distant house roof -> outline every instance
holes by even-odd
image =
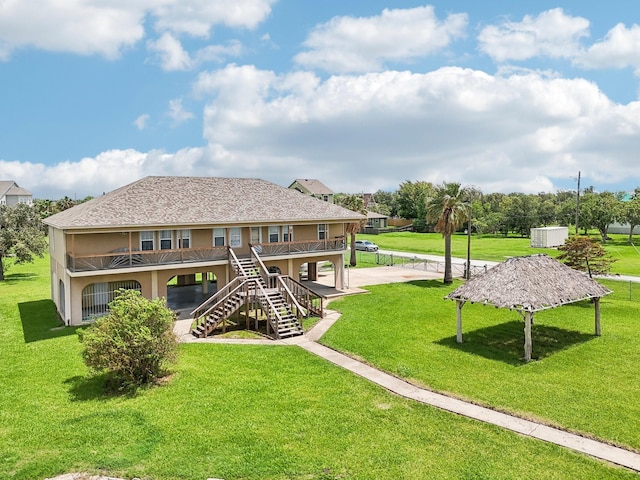
[[[372,219],[381,218],[379,219],[386,218],[390,218],[386,215],[371,211],[367,211],[367,217],[368,219]]]
[[[330,195],[335,193],[321,182],[316,179],[297,179],[288,187],[290,188],[297,183],[307,190],[310,194],[326,195]]]
[[[309,196],[302,196],[297,192],[260,179],[201,177],[161,177],[149,176],[45,219],[45,223],[57,228],[68,229],[139,227],[185,226],[219,224],[260,224],[266,222],[294,223],[301,221],[358,221],[365,217],[360,214]]]
[[[580,271],[575,270],[544,254],[511,258],[485,272],[471,279],[446,296],[447,299],[487,304],[502,308],[534,312],[592,298],[599,298],[612,292]]]
[[[0,181],[0,198],[8,195],[17,196],[33,196],[30,192],[25,189],[20,187],[13,181]]]

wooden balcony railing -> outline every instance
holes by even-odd
[[[85,255],[67,254],[67,268],[73,272],[93,271],[147,266],[228,260],[228,246],[214,247],[175,249],[144,251],[128,251],[124,249],[103,254]],[[254,244],[253,246],[260,256],[274,256],[331,251],[341,251],[346,249],[346,243],[344,238],[340,237],[325,240]]]
[[[331,251],[341,251],[346,249],[346,242],[344,237],[331,238],[331,239],[308,241],[278,242],[279,243],[264,243],[252,245],[258,254],[262,257],[308,253]]]
[[[224,260],[228,259],[228,247],[207,247],[205,248],[196,248],[174,249],[143,251],[116,251],[105,254],[87,255],[67,255],[67,268],[73,272],[92,271],[147,266],[188,263]]]

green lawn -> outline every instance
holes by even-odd
[[[544,253],[554,257],[559,253],[557,249],[548,249],[530,248],[530,238],[496,236],[492,235],[473,236],[471,242],[471,258],[477,260],[495,261],[500,262],[510,257]],[[381,249],[438,255],[444,255],[444,242],[441,234],[431,233],[397,232],[377,235],[358,235],[357,239],[366,239],[378,244]],[[612,240],[608,241],[605,245],[606,250],[617,260],[612,266],[611,273],[640,276],[640,248],[637,250],[628,243],[628,235],[611,235]],[[457,234],[452,237],[452,256],[466,259],[467,251],[467,236],[463,234]],[[599,235],[591,235],[599,240]]]
[[[77,331],[70,328],[59,329],[49,295],[47,259],[9,270],[7,281],[0,284],[0,455],[0,479],[36,480],[67,472],[83,471],[146,479],[203,479],[211,477],[230,479],[404,479],[431,478],[480,479],[637,478],[636,474],[557,447],[400,398],[296,347],[186,344],[180,346],[180,359],[168,384],[131,396],[104,396],[102,379],[89,378],[81,360]],[[398,341],[395,353],[402,357],[402,373],[419,373],[417,364],[432,364],[436,358],[403,358],[403,349]],[[466,376],[468,384],[483,383],[485,372],[472,370],[468,357],[455,377]],[[606,304],[603,342],[628,333],[609,330]],[[414,337],[407,347],[416,354],[415,345],[431,343]],[[499,361],[507,369],[533,369],[543,361],[522,368]],[[408,317],[401,319],[408,326],[419,323]],[[347,315],[344,324],[351,327],[356,321]],[[542,371],[537,383],[548,382]],[[411,328],[397,339],[406,340]],[[338,338],[346,332],[342,328],[336,331]],[[385,317],[383,322],[391,325],[393,319]],[[368,323],[362,333],[373,331]],[[440,348],[457,351],[445,344]],[[576,394],[587,396],[587,389]],[[628,435],[621,426],[621,437]],[[375,295],[363,297],[375,301]]]
[[[629,301],[629,283],[609,281],[605,283],[616,292],[602,299],[602,337],[594,337],[594,308],[589,301],[537,313],[533,330],[533,356],[539,360],[527,364],[523,362],[523,321],[517,312],[501,310],[488,306],[466,304],[463,310],[464,344],[456,344],[456,302],[442,300],[451,288],[436,280],[366,287],[372,294],[347,297],[332,302],[329,307],[343,312],[340,320],[322,339],[322,343],[338,350],[347,352],[393,374],[409,379],[418,384],[531,418],[542,418],[545,422],[640,450],[640,403],[638,322],[640,307],[640,285],[636,284]]]

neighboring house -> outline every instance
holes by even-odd
[[[288,188],[296,190],[307,195],[309,195],[332,204],[334,203],[334,192],[317,179],[296,179]]]
[[[366,227],[379,228],[388,228],[388,216],[375,212],[371,211],[367,211],[367,222]]]
[[[333,263],[336,288],[343,288],[346,224],[363,220],[361,215],[338,206],[259,179],[194,177],[147,177],[45,219],[49,232],[51,267],[51,296],[65,324],[78,325],[106,312],[106,306],[118,288],[137,288],[147,298],[167,297],[168,283],[176,276],[178,285],[195,284],[195,274],[202,274],[202,291],[206,294],[208,279],[216,277],[218,289],[235,279],[237,258],[255,258],[271,271],[281,272],[297,280],[302,266],[307,263],[309,280],[316,280],[318,262]]]
[[[0,181],[0,205],[7,205],[9,206],[19,204],[23,204],[32,205],[33,201],[32,194],[28,191],[20,187],[13,181]]]

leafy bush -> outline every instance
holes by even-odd
[[[160,298],[152,301],[145,298],[137,290],[123,290],[109,305],[109,314],[99,319],[82,334],[83,352],[83,360],[93,373],[108,373],[117,387],[121,389],[140,386],[154,382],[166,374],[165,365],[175,360],[177,352],[177,340],[173,332],[174,313],[166,306],[166,301]]]
[[[591,278],[593,274],[607,274],[610,270],[612,263],[616,260],[609,255],[600,243],[589,237],[581,236],[575,236],[566,240],[565,244],[557,248],[561,252],[558,256],[557,259],[574,269],[587,272]]]

